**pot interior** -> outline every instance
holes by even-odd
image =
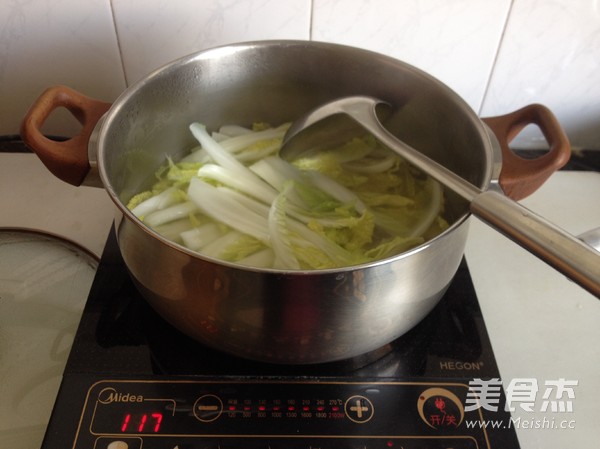
[[[385,124],[393,134],[449,168],[477,186],[486,187],[491,177],[491,147],[488,135],[479,119],[464,101],[443,84],[420,70],[397,60],[364,50],[331,44],[293,41],[268,41],[222,47],[202,52],[176,61],[156,71],[129,89],[116,101],[106,117],[99,132],[98,151],[99,168],[105,186],[112,196],[124,204],[136,193],[154,182],[154,174],[167,155],[177,160],[197,144],[188,129],[190,122],[198,121],[213,130],[224,124],[248,125],[260,121],[276,125],[293,120],[325,101],[348,95],[369,95],[388,101],[395,111]],[[468,214],[468,205],[451,193],[446,195],[446,217],[451,223]]]

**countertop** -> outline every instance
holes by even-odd
[[[517,408],[512,417],[521,423],[517,431],[522,448],[585,448],[594,446],[600,436],[600,428],[597,423],[598,386],[600,382],[600,301],[506,238],[472,217],[466,256],[499,366],[505,390],[514,379],[536,380],[539,387],[532,412]],[[66,237],[100,256],[113,219],[115,207],[104,190],[90,187],[72,187],[54,178],[34,155],[27,153],[0,152],[0,227],[21,227],[38,229]],[[7,366],[5,345],[0,333],[0,446],[14,449],[39,447],[60,381],[68,350],[50,361],[34,362],[27,369],[33,378],[39,372],[51,373],[31,404],[20,404],[19,410],[14,410],[11,395],[27,381],[2,368]],[[589,171],[559,171],[539,190],[521,203],[571,233],[578,234],[600,225],[600,173]],[[546,382],[555,382],[561,379],[578,382],[572,389],[574,399],[563,394],[562,401],[571,401],[573,412],[541,412]],[[560,426],[564,420],[573,429],[523,428],[526,423],[544,423],[543,418]],[[26,336],[33,344],[48,337],[31,326]],[[77,319],[62,331],[72,338]],[[80,311],[83,306],[84,297],[75,308]],[[549,399],[556,399],[556,390]]]

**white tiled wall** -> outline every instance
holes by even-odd
[[[0,135],[17,134],[21,117],[43,88],[56,84],[65,84],[95,98],[111,101],[129,85],[169,61],[204,48],[241,41],[267,39],[309,39],[342,43],[378,51],[408,62],[430,73],[453,88],[482,116],[503,114],[533,102],[544,103],[553,110],[566,130],[574,147],[600,149],[600,2],[595,0],[145,0],[2,0],[0,8]],[[43,130],[50,134],[69,135],[76,131],[74,120],[66,114],[55,114]],[[525,130],[514,144],[525,149],[543,146],[536,133]]]
[[[545,104],[556,113],[575,147],[584,147],[600,149],[600,0],[514,0],[503,39],[480,113],[484,115],[494,115],[530,103],[537,102]],[[535,136],[529,142],[535,146]],[[527,141],[526,131],[522,137]]]
[[[127,84],[135,82],[153,70],[179,57],[206,48],[242,41],[272,39],[309,39],[311,0],[154,0],[141,2],[140,0],[112,0],[112,5]]]
[[[402,1],[392,0],[366,1],[316,0],[313,15],[312,38],[316,40],[336,42],[381,52],[414,65],[443,81],[461,95],[477,111],[483,100],[488,79],[492,71],[495,57],[509,10],[510,0],[479,1],[475,0],[451,0]]]

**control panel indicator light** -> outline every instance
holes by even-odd
[[[266,411],[266,406],[264,405],[259,405],[258,408],[259,411]]]

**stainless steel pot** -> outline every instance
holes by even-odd
[[[173,325],[204,344],[243,357],[270,362],[297,364],[327,362],[360,355],[393,341],[417,324],[438,302],[451,281],[462,258],[468,230],[469,207],[460,198],[447,193],[446,215],[452,226],[440,236],[404,254],[371,264],[332,270],[293,272],[246,268],[200,256],[159,236],[134,217],[124,205],[132,195],[147,185],[167,154],[175,158],[195,144],[187,128],[191,121],[203,122],[210,128],[226,123],[247,124],[260,120],[276,124],[292,120],[319,104],[337,97],[360,94],[383,98],[398,112],[388,121],[390,131],[483,189],[487,188],[498,173],[497,149],[502,148],[504,162],[499,182],[510,196],[518,200],[534,190],[569,158],[569,145],[558,123],[547,109],[536,104],[512,114],[483,121],[449,88],[420,70],[392,58],[359,49],[330,44],[298,41],[268,41],[233,45],[204,51],[167,64],[124,92],[112,105],[94,100],[61,86],[47,90],[35,103],[23,122],[22,136],[55,175],[73,184],[96,183],[95,171],[118,208],[116,227],[120,250],[134,282],[151,305]],[[552,149],[541,158],[529,161],[519,159],[508,148],[508,141],[530,122],[541,127]],[[53,142],[41,135],[40,128],[51,111],[61,106],[68,108],[84,125],[81,134],[66,142]]]

